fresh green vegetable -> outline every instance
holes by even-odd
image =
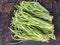
[[[40,41],[45,42],[49,42],[47,41],[51,39],[50,38],[54,40],[56,39],[54,33],[54,26],[52,22],[53,16],[50,15],[48,11],[49,10],[47,10],[41,5],[37,2],[30,2],[22,1],[19,6],[18,4],[16,7],[17,10],[14,11],[14,17],[12,17],[11,25],[10,30],[11,30],[13,34],[12,33],[13,39],[18,40],[23,40],[21,41],[29,40]]]

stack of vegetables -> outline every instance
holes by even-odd
[[[54,26],[52,22],[53,16],[50,15],[48,11],[48,10],[45,9],[42,5],[37,2],[31,2],[23,1],[18,5],[16,7],[17,10],[14,11],[14,17],[12,17],[11,25],[10,30],[11,30],[13,34],[12,35],[13,39],[18,40],[23,40],[21,41],[29,40],[38,41],[47,42],[51,39],[50,38],[54,40],[56,39],[54,33]]]

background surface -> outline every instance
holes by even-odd
[[[11,33],[9,29],[7,28],[10,26],[10,22],[13,15],[14,5],[15,5],[22,1],[23,0],[0,0],[0,45],[60,45],[60,0],[38,0],[38,2],[42,5],[48,10],[49,10],[50,14],[54,16],[53,21],[53,22],[55,26],[55,33],[57,40],[56,41],[50,40],[49,43],[36,42],[32,41],[28,41],[17,44],[9,44],[9,42],[13,41],[11,38]]]

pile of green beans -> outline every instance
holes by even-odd
[[[48,11],[48,10],[45,9],[42,5],[37,2],[32,2],[22,1],[19,5],[15,6],[17,10],[14,10],[14,17],[12,17],[11,24],[11,25],[10,29],[13,34],[12,35],[13,39],[18,40],[23,40],[21,41],[29,40],[38,41],[47,42],[51,39],[50,38],[54,40],[56,40],[54,33],[54,24],[52,22],[53,16],[50,15]]]

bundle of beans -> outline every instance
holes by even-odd
[[[18,5],[16,7],[17,10],[14,11],[14,17],[12,17],[11,25],[10,30],[11,30],[13,34],[12,35],[13,39],[18,40],[23,40],[21,41],[30,40],[37,41],[48,42],[49,39],[50,41],[50,38],[54,40],[56,39],[54,33],[54,26],[52,22],[53,16],[50,15],[48,11],[49,10],[47,10],[41,5],[37,2],[31,2],[23,1]]]

